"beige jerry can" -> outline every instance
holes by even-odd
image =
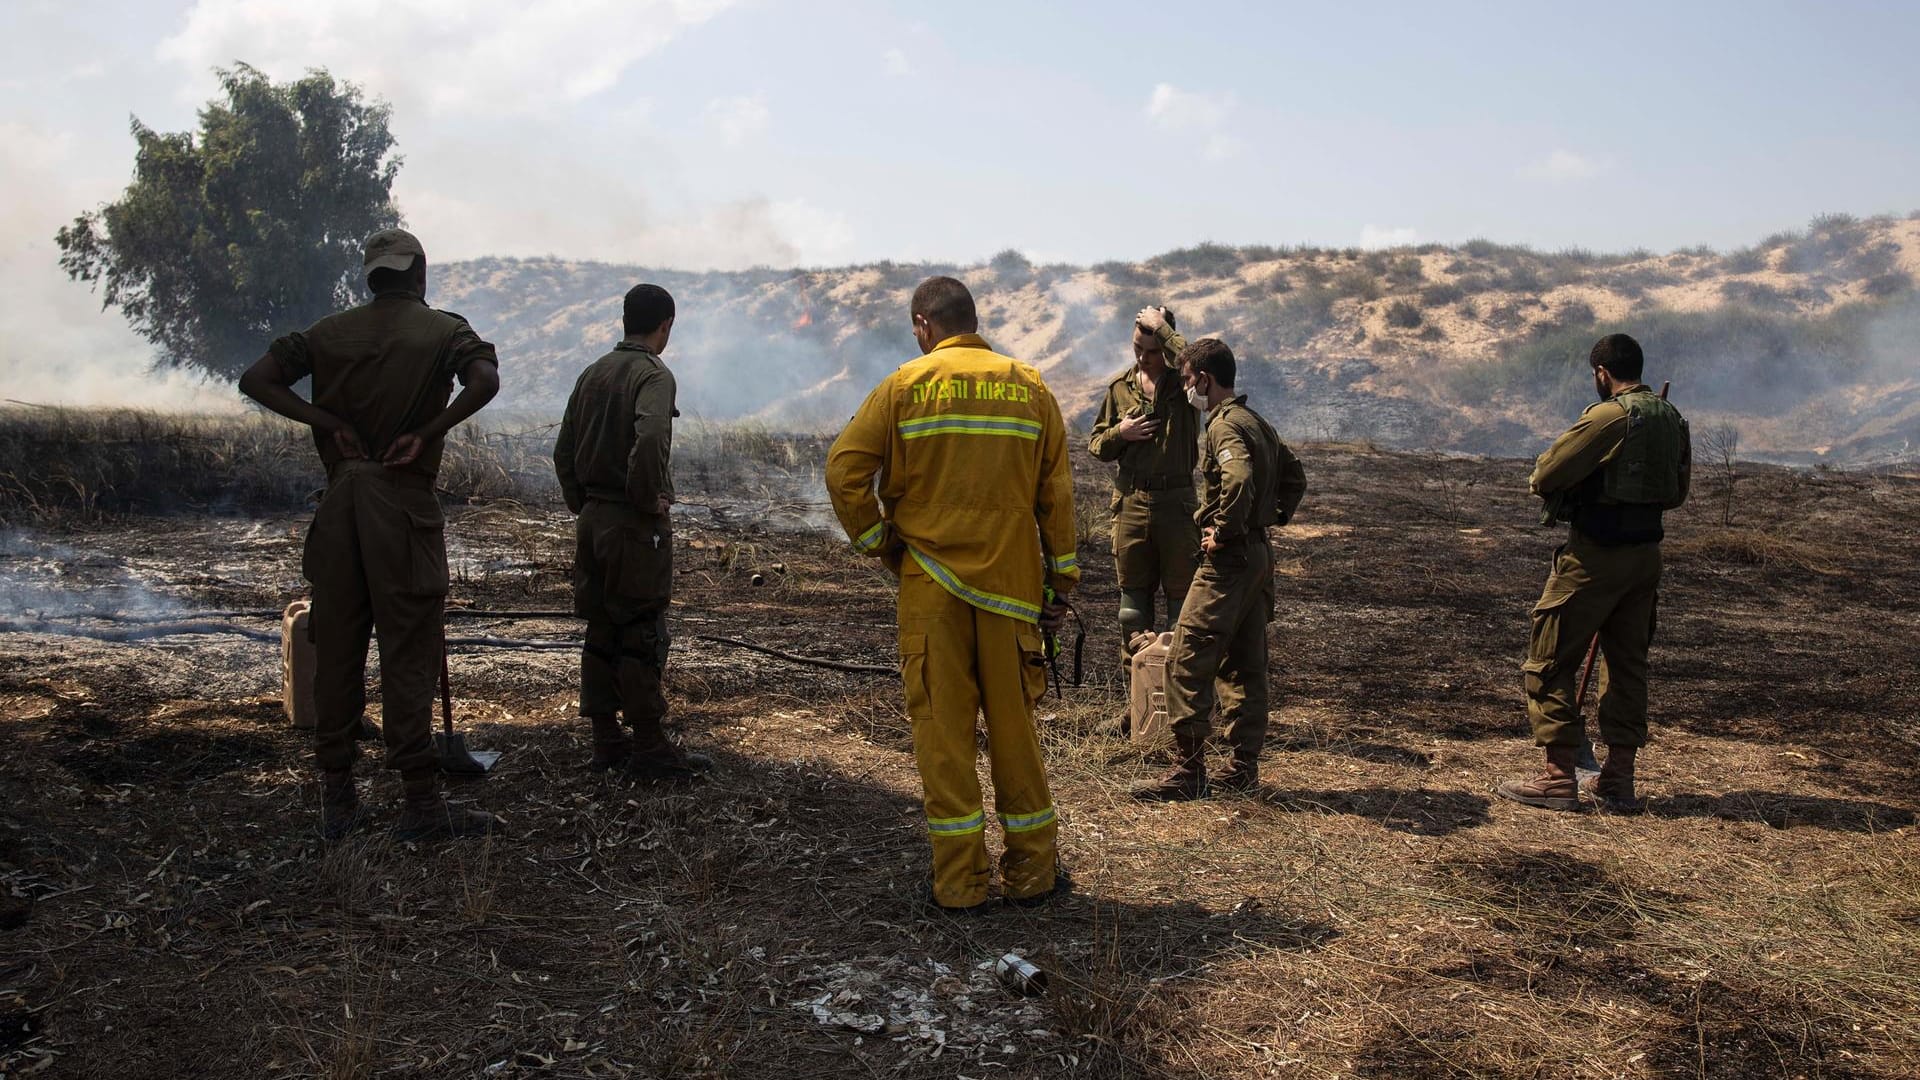
[[[1172,741],[1168,718],[1166,690],[1166,663],[1174,633],[1168,631],[1157,634],[1142,632],[1134,638],[1134,651],[1130,664],[1131,695],[1129,716],[1132,741],[1152,748]]]
[[[282,626],[283,700],[285,712],[294,729],[313,730],[317,723],[314,693],[315,651],[310,628],[310,601],[302,599],[292,602],[284,611]]]

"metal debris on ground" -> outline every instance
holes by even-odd
[[[904,1045],[909,1059],[922,1056],[936,1059],[949,1052],[974,1059],[1014,1053],[1057,1039],[1036,1000],[1013,997],[1000,984],[992,958],[962,972],[932,959],[915,962],[902,957],[866,957],[847,962],[809,968],[800,973],[794,987],[802,992],[793,1007],[812,1016],[823,1027],[848,1029],[859,1037],[880,1036]]]

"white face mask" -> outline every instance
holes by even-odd
[[[1187,400],[1193,408],[1205,412],[1208,408],[1207,395],[1195,387],[1189,387],[1186,391]]]

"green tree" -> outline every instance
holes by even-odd
[[[248,65],[218,71],[225,98],[202,107],[199,133],[157,133],[133,117],[130,128],[137,144],[134,179],[118,201],[81,215],[56,235],[64,271],[103,290],[103,307],[117,307],[139,333],[158,347],[160,365],[196,368],[219,377],[234,377],[259,355],[268,340],[352,304],[360,288],[361,244],[369,233],[401,223],[390,189],[399,168],[385,102],[363,100],[360,89],[316,69],[297,81],[277,85]]]

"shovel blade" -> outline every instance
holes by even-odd
[[[476,752],[468,750],[463,733],[435,733],[434,740],[441,772],[457,775],[485,775],[497,762],[502,754],[498,752]]]
[[[1583,740],[1580,752],[1576,762],[1576,782],[1583,783],[1591,777],[1595,777],[1600,773],[1601,767],[1596,758],[1593,744],[1591,739]]]

